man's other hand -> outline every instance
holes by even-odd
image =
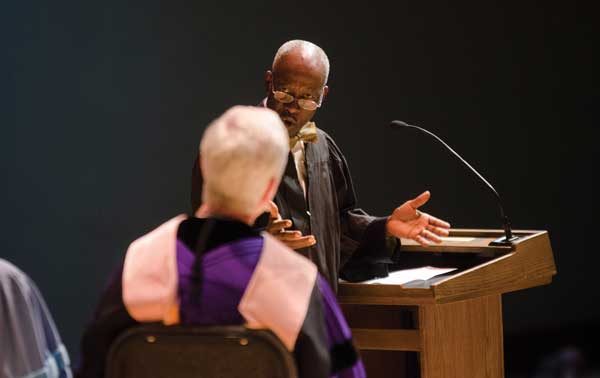
[[[297,230],[285,230],[292,226],[292,221],[288,219],[282,219],[279,213],[278,208],[274,202],[270,200],[269,206],[270,220],[265,230],[292,249],[300,249],[314,245],[316,242],[315,236],[311,235],[303,236],[301,232]]]

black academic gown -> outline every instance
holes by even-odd
[[[292,220],[293,224],[292,229],[299,230],[305,235],[314,235],[317,241],[316,245],[298,250],[316,264],[320,272],[337,292],[338,277],[351,281],[359,281],[371,278],[387,276],[387,267],[399,243],[395,238],[386,239],[385,217],[372,217],[357,206],[357,201],[350,174],[345,158],[333,139],[323,131],[318,129],[318,142],[305,144],[307,198],[305,199],[298,177],[293,156],[289,155],[285,172],[274,200],[278,207],[282,218]],[[191,190],[191,198],[192,210],[196,210],[201,204],[202,175],[197,157],[192,171]],[[260,218],[256,226],[261,227]],[[264,216],[262,226],[266,224]]]

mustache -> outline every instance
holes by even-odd
[[[295,123],[297,120],[298,119],[294,116],[288,113],[284,113],[280,115],[280,119],[285,122],[287,120],[293,120]]]

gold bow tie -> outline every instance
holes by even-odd
[[[291,149],[301,140],[308,143],[316,143],[318,139],[316,124],[313,122],[308,122],[301,128],[295,136],[289,138],[289,144]]]

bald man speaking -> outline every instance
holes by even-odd
[[[271,69],[265,72],[266,97],[260,105],[276,111],[288,131],[290,150],[283,178],[276,193],[269,221],[262,224],[271,234],[315,263],[321,273],[336,291],[339,277],[353,282],[387,275],[387,268],[392,256],[400,248],[399,237],[410,238],[424,245],[441,242],[440,236],[447,236],[450,224],[418,210],[431,197],[427,191],[395,209],[391,216],[381,217],[370,216],[357,206],[357,200],[348,166],[340,149],[329,135],[317,126],[312,120],[318,109],[322,107],[329,90],[327,83],[330,66],[328,57],[320,47],[308,41],[294,40],[285,43],[277,50]],[[193,212],[201,206],[202,172],[197,158],[193,167],[191,198]],[[255,226],[261,227],[260,220]]]

